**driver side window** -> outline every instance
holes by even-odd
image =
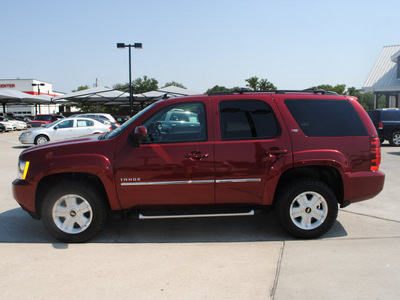
[[[71,120],[66,120],[64,121],[63,121],[58,124],[58,128],[69,128],[73,127],[73,122],[75,121]]]
[[[156,113],[144,122],[143,125],[147,128],[148,136],[147,143],[160,143],[183,142],[207,141],[207,134],[205,108],[204,103],[194,102],[192,103],[182,103],[169,106]]]

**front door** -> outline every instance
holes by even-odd
[[[148,141],[137,147],[130,146],[126,141],[122,141],[123,145],[117,149],[116,158],[116,182],[118,195],[121,204],[124,209],[140,206],[155,205],[159,206],[213,204],[214,200],[214,145],[212,136],[213,132],[209,125],[211,120],[209,103],[203,98],[197,102],[181,102],[175,100],[169,105],[155,111],[153,115],[141,122],[148,130]]]
[[[71,138],[73,137],[74,119],[68,119],[60,122],[55,126],[53,128],[52,135],[50,139],[52,141],[58,141]]]
[[[261,204],[266,192],[265,188],[267,179],[273,167],[287,159],[291,159],[291,146],[290,139],[286,131],[281,129],[284,124],[280,125],[276,106],[271,97],[261,100],[253,99],[247,95],[242,95],[243,99],[231,100],[225,100],[220,96],[213,101],[214,109],[219,112],[215,128],[215,169],[216,191],[216,204]]]

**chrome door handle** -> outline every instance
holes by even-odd
[[[280,155],[287,154],[288,151],[285,149],[273,148],[271,148],[267,150],[264,153],[266,156],[273,157]]]
[[[185,154],[185,158],[187,158],[193,161],[200,160],[204,158],[208,158],[209,157],[209,153],[202,154],[200,151],[192,151],[191,153]]]

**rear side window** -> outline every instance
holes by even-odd
[[[221,136],[222,140],[240,140],[263,139],[268,139],[276,137],[279,132],[278,126],[273,112],[270,106],[265,102],[258,100],[228,100],[226,101],[221,101],[219,105]]]
[[[400,121],[399,115],[397,111],[382,111],[381,120],[384,121]]]
[[[304,133],[306,135],[310,137],[329,137],[352,136],[364,136],[368,135],[363,123],[353,107],[349,101],[333,100],[300,100],[286,99],[285,103],[290,112]]]

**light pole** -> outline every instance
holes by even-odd
[[[140,49],[142,49],[142,43],[134,43],[132,46],[131,44],[117,43],[117,48],[122,49],[126,48],[127,46],[129,49],[129,88],[130,96],[129,94],[130,113],[130,117],[134,116],[133,115],[133,90],[131,78],[131,48]]]
[[[40,94],[40,86],[45,86],[45,84],[43,83],[37,83],[37,84],[35,83],[30,84],[33,86],[37,86],[38,88],[38,97]],[[35,104],[35,114],[37,114],[37,104]],[[40,113],[40,103],[39,105],[39,115]]]

